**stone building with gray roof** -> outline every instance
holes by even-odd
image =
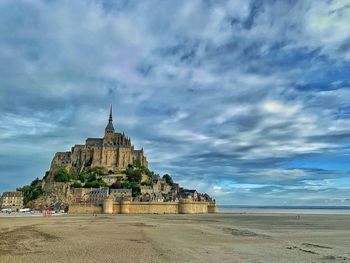
[[[8,208],[12,209],[12,211],[15,211],[20,209],[23,208],[23,193],[19,191],[15,191],[13,192],[4,192],[0,198],[0,207],[1,209]]]
[[[71,151],[67,152],[60,152],[56,153],[51,163],[51,170],[62,167],[67,169],[68,171],[72,169],[79,173],[86,166],[92,167],[103,166],[108,170],[115,171],[126,169],[130,165],[137,163],[147,168],[148,164],[147,160],[144,154],[143,148],[137,151],[132,144],[130,137],[120,132],[116,132],[113,123],[112,108],[111,106],[108,124],[107,124],[103,138],[88,138],[85,142],[85,144],[78,144],[72,147]]]

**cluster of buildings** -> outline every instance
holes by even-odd
[[[1,195],[0,200],[0,209],[11,209],[11,211],[17,211],[22,208],[23,208],[23,193],[19,191],[16,191],[12,192],[5,192]]]
[[[201,194],[194,190],[185,189],[174,183],[170,185],[158,175],[153,175],[151,185],[140,185],[140,195],[133,197],[132,194],[132,189],[112,189],[108,187],[92,188],[76,188],[72,189],[72,194],[71,203],[76,204],[90,204],[102,206],[105,199],[112,198],[116,202],[120,203],[124,201],[145,202],[177,202],[181,199],[185,199],[193,201],[212,202],[212,200],[210,196],[206,194]]]
[[[99,206],[103,205],[104,200],[111,196],[113,197],[113,198],[116,202],[127,201],[132,201],[132,189],[111,189],[107,187],[102,187],[98,188],[76,188],[72,189],[72,196],[71,203],[76,204],[88,204],[99,205]]]

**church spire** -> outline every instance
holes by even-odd
[[[113,121],[112,112],[112,105],[111,103],[110,109],[109,122],[110,123],[114,122]]]
[[[110,107],[109,121],[107,127],[106,125],[106,133],[114,133],[113,119],[112,112],[112,104]],[[107,132],[108,129],[109,132]]]

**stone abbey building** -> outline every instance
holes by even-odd
[[[148,164],[146,157],[144,155],[143,148],[140,150],[135,150],[130,138],[123,133],[116,132],[113,125],[112,106],[111,106],[109,118],[109,121],[105,129],[104,138],[88,138],[84,145],[77,145],[73,146],[70,152],[59,152],[55,154],[51,164],[51,170],[56,168],[63,167],[69,170],[73,169],[80,173],[85,166],[93,167],[102,166],[108,170],[115,171],[126,169],[128,165],[137,162],[141,165],[147,168]]]

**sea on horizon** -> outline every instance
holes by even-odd
[[[236,205],[218,205],[219,213],[281,213],[304,214],[341,214],[350,215],[350,206],[258,206]]]

